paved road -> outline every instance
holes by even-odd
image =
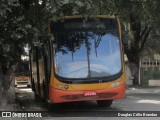
[[[139,117],[128,117],[130,118],[122,117],[118,118],[117,116],[116,118],[110,117],[103,117],[110,113],[111,115],[110,111],[119,111],[120,113],[124,111],[160,111],[160,87],[132,87],[127,90],[126,91],[126,98],[122,100],[114,101],[111,107],[110,108],[104,107],[100,107],[97,105],[95,101],[87,102],[83,102],[67,103],[63,104],[63,107],[52,106],[52,109],[48,109],[52,111],[46,114],[44,114],[48,117],[57,116],[59,117],[54,117],[54,119],[61,120],[72,120],[70,119],[76,117],[76,120],[81,120],[86,119],[91,120],[95,119],[99,120],[104,119],[106,120],[106,118],[112,120],[118,119],[127,120],[141,120],[141,119],[145,120],[149,120],[151,119],[156,120],[160,120],[160,118],[156,118],[146,117],[145,118]],[[47,105],[43,102],[35,102],[34,99],[34,95],[30,88],[16,88],[17,95],[16,93],[16,95],[21,107],[24,111],[48,111]],[[42,118],[45,119],[52,119],[50,118]]]

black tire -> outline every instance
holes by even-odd
[[[113,101],[114,100],[97,100],[97,104],[101,107],[110,107]]]
[[[41,102],[39,103],[43,102],[43,100],[40,96],[35,93],[34,94],[35,98],[35,102]]]
[[[46,100],[48,99],[47,92],[46,88],[47,90],[46,85],[43,79],[43,99]]]
[[[38,102],[39,100],[39,96],[38,95],[34,93],[34,98],[35,102]]]
[[[34,79],[32,79],[31,84],[32,91],[35,92],[35,90]]]

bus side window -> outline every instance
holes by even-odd
[[[43,52],[42,48],[39,48],[38,51],[38,59],[41,59],[43,56]]]
[[[47,74],[49,77],[50,74],[51,66],[51,62],[50,58],[51,60],[50,55],[50,47],[48,42],[47,45],[46,43],[44,47],[45,51],[45,56],[47,67]]]

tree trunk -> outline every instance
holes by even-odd
[[[6,106],[7,103],[6,98],[4,91],[3,84],[4,79],[2,67],[0,62],[0,107],[2,107]]]
[[[0,107],[2,107],[2,108],[8,105],[8,103],[13,102],[15,102],[15,93],[14,84],[15,86],[14,77],[15,77],[14,73],[17,67],[18,63],[13,64],[10,68],[8,68],[6,73],[4,76],[2,66],[0,63]]]
[[[138,80],[139,72],[138,68],[139,70],[139,62],[140,58],[139,53],[133,52],[129,51],[131,52],[126,53],[127,57],[128,57],[128,61],[129,61],[127,64],[127,65],[131,72],[131,74],[133,81],[133,85],[138,85],[139,84]]]
[[[139,85],[138,77],[139,75],[139,70],[138,72],[139,67],[134,63],[128,63],[128,65],[127,65],[131,72],[131,75],[132,79],[130,80],[133,80],[133,85]]]
[[[150,34],[150,32],[152,29],[152,27],[146,24],[144,25],[142,25],[143,21],[142,21],[136,18],[138,17],[132,14],[130,14],[130,18],[129,20],[130,24],[130,28],[128,28],[129,33],[131,33],[130,38],[130,43],[124,46],[125,52],[128,58],[129,63],[128,67],[129,66],[131,72],[133,77],[134,77],[133,83],[134,85],[138,85],[139,70],[139,66],[140,54],[144,48],[145,43],[146,43],[148,38]]]

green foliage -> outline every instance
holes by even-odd
[[[22,9],[20,5],[18,0],[1,0],[0,3],[0,40],[0,63],[4,66],[1,66],[5,69],[6,69],[13,63],[20,60],[20,56],[23,52],[23,48],[22,46],[26,43],[28,42],[24,41],[24,36],[27,35],[26,29],[28,27],[23,25],[23,21],[25,18],[23,14],[21,13],[21,9]]]
[[[99,0],[101,1],[93,0],[49,0],[49,3],[46,8],[50,11],[52,16],[50,16],[54,19],[53,20],[57,18],[58,17],[62,17],[68,15],[76,15],[91,16],[91,17],[99,14],[103,14],[107,12],[108,12],[108,15],[111,10],[109,6],[111,6],[112,2],[112,0],[105,0],[107,1]],[[104,6],[107,9],[103,9]]]
[[[12,63],[20,59],[20,55],[24,52],[23,48],[27,43],[30,45],[34,42],[40,41],[44,41],[49,38],[48,31],[48,19],[56,20],[60,17],[63,17],[67,15],[82,15],[86,17],[93,17],[100,14],[107,15],[112,15],[119,16],[126,25],[130,24],[130,28],[129,28],[128,32],[132,33],[132,35],[129,34],[129,38],[130,42],[126,47],[125,45],[125,49],[128,53],[128,56],[132,54],[131,60],[135,56],[136,59],[139,58],[140,53],[146,46],[149,42],[154,40],[150,39],[155,35],[150,35],[151,28],[154,29],[160,29],[156,26],[160,25],[159,18],[159,14],[160,10],[159,7],[160,3],[159,0],[127,0],[129,1],[123,0],[0,0],[0,30],[2,31],[0,34],[0,62],[5,63],[4,66],[8,66]]]
[[[91,17],[95,16],[99,14],[110,15],[119,16],[122,20],[124,24],[125,22],[127,32],[129,33],[128,36],[129,41],[125,48],[126,53],[129,58],[130,61],[139,63],[138,62],[140,57],[140,53],[146,48],[147,42],[149,42],[150,35],[152,30],[157,29],[157,25],[160,23],[159,20],[159,14],[158,14],[160,2],[157,0],[152,1],[148,0],[127,0],[129,1],[123,0],[73,0],[49,0],[49,3],[47,7],[51,14],[51,19],[52,17],[54,21],[58,18],[56,17],[62,17],[66,15],[82,15],[86,17]]]

